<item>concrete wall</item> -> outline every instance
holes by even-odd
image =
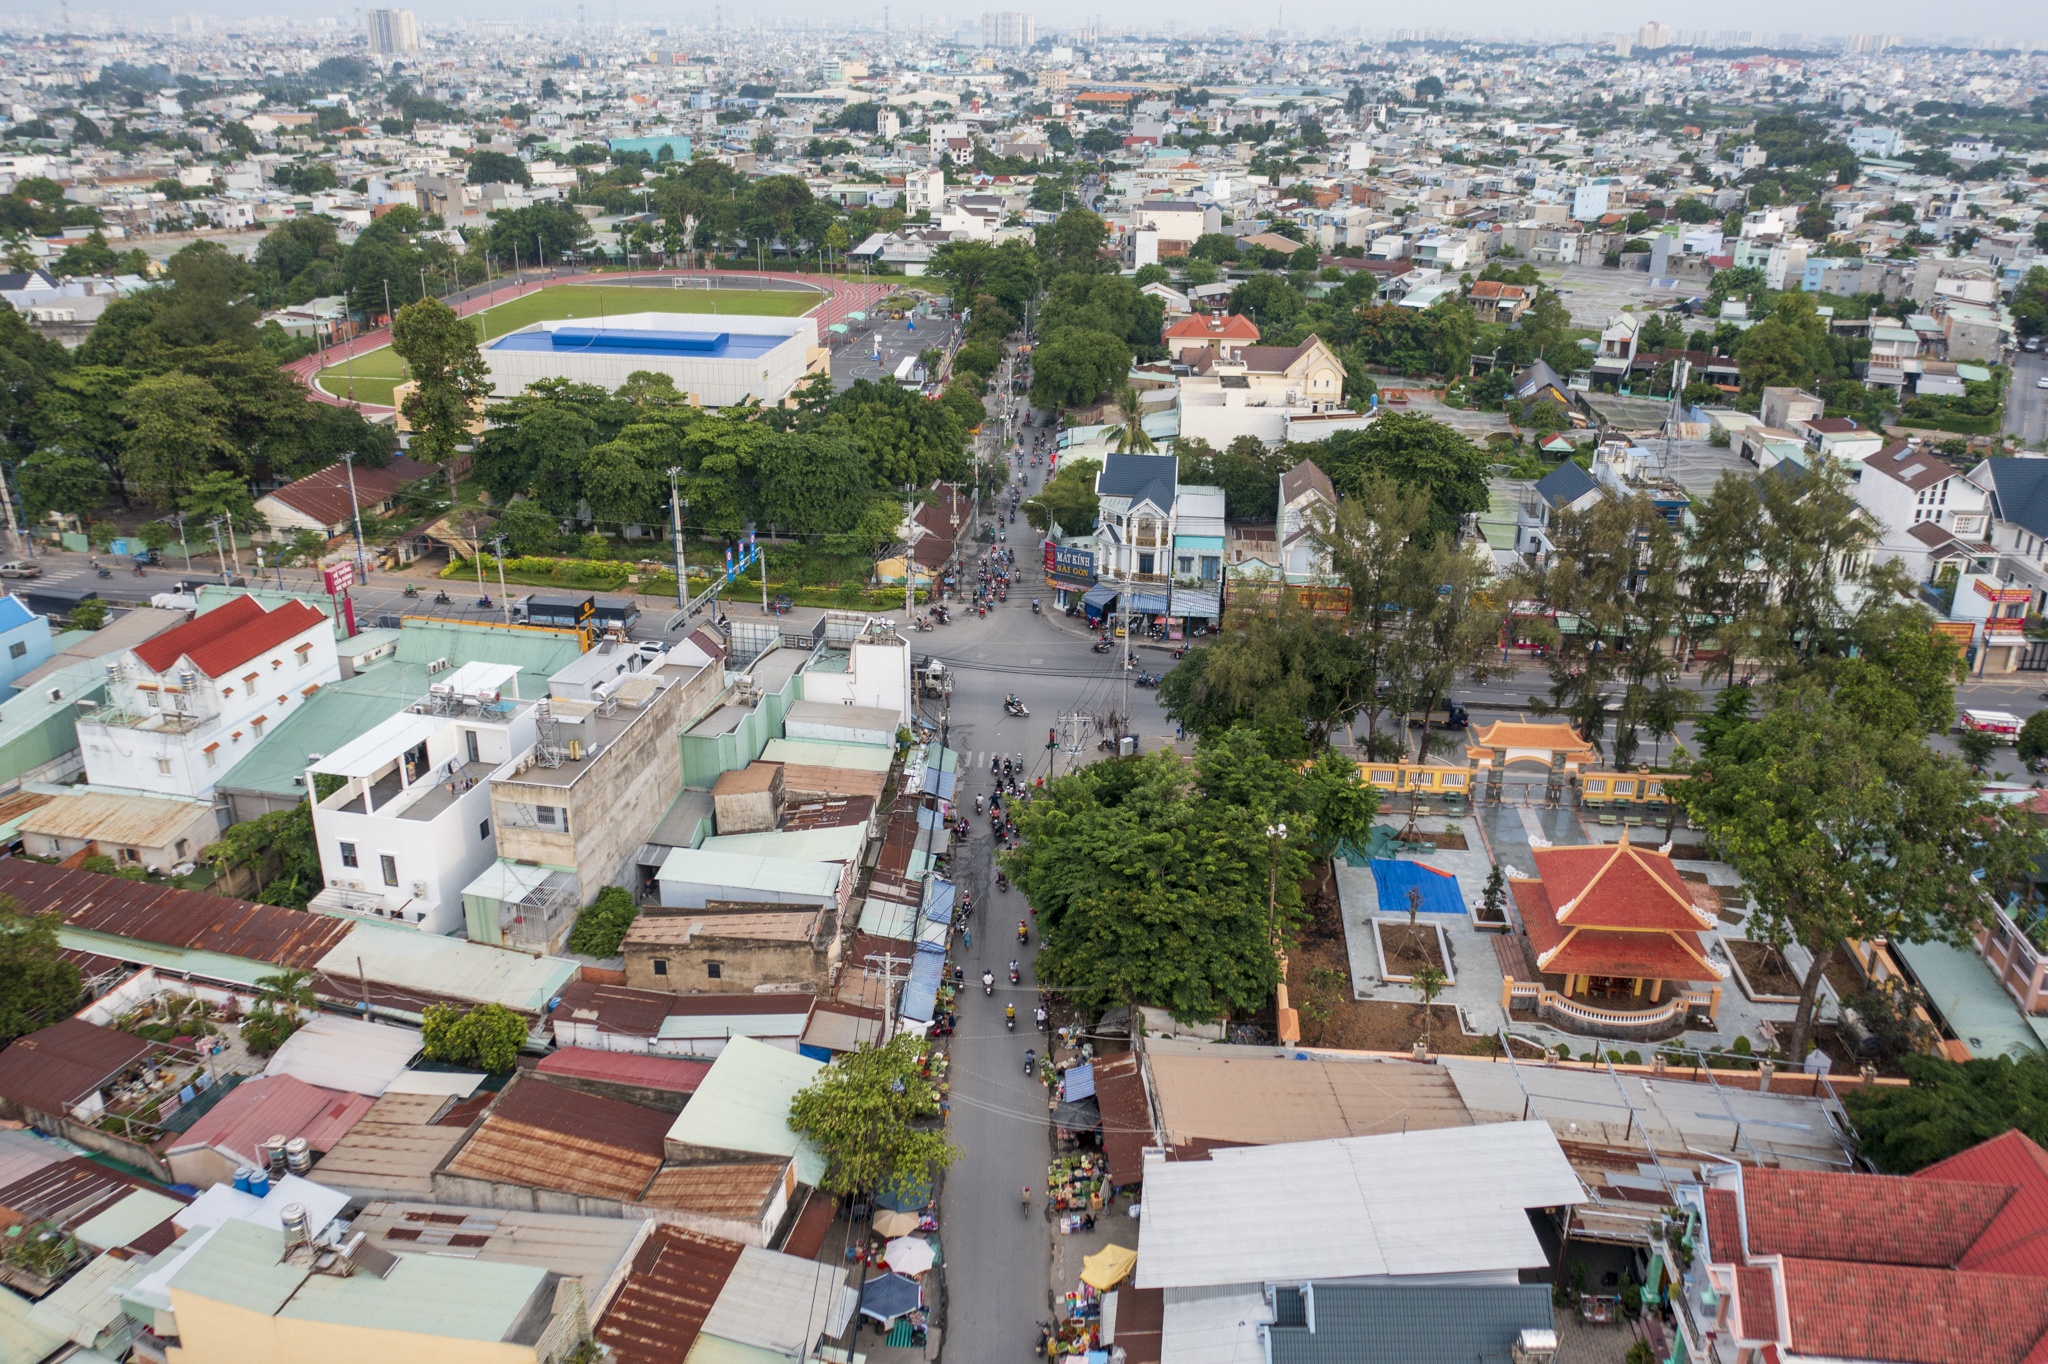
[[[751,994],[761,986],[804,987],[820,995],[830,993],[831,967],[836,957],[837,938],[833,935],[830,949],[805,942],[705,939],[687,944],[627,944],[623,949],[628,987],[677,994]],[[705,968],[713,961],[720,965],[721,976],[712,979]],[[654,961],[666,962],[666,974],[655,974]]]
[[[613,1200],[457,1175],[438,1170],[432,1177],[434,1201],[454,1205],[596,1217],[644,1219],[764,1248],[787,1208],[787,1193],[779,1189],[760,1219],[751,1220],[623,1203]],[[761,1161],[772,1157],[735,1153],[732,1160]],[[210,1359],[189,1364],[212,1364]]]
[[[361,1364],[365,1360],[416,1361],[420,1364],[550,1364],[556,1356],[542,1356],[536,1346],[428,1335],[303,1318],[278,1317],[173,1287],[170,1293],[180,1344],[166,1351],[171,1364]]]

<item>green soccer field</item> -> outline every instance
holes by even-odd
[[[643,286],[564,285],[513,298],[471,317],[479,326],[480,339],[487,340],[538,322],[643,312],[696,313],[777,316],[799,316],[824,300],[825,295],[808,290],[680,289]],[[325,391],[342,399],[351,396],[351,374],[354,400],[369,404],[390,406],[394,388],[407,377],[404,364],[388,346],[321,370],[316,380]]]

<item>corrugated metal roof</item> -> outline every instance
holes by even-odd
[[[808,1019],[810,996],[769,996],[783,1000],[786,1012],[740,1011],[724,1014],[696,1011],[686,1014],[673,1014],[664,1019],[656,1035],[661,1040],[723,1039],[738,1036],[754,1038],[794,1038],[801,1034]]]
[[[101,1254],[41,1300],[29,1311],[29,1320],[36,1325],[59,1333],[85,1348],[93,1345],[105,1331],[119,1323],[123,1314],[121,1292],[146,1272],[149,1264],[145,1260]],[[0,1336],[5,1334],[4,1325],[0,1325]]]
[[[850,1312],[841,1318],[840,1292],[846,1281],[846,1270],[752,1246],[744,1249],[702,1326],[705,1333],[738,1343],[778,1351],[789,1357],[803,1358],[822,1334],[836,1336],[852,1318]]]
[[[936,993],[944,974],[945,952],[943,945],[919,940],[914,954],[910,972],[903,988],[898,1012],[904,1019],[927,1024],[933,1018],[936,1005]]]
[[[170,1219],[186,1206],[184,1199],[145,1188],[136,1188],[88,1220],[78,1224],[71,1229],[81,1242],[100,1249],[131,1246]]]
[[[859,1046],[876,1044],[880,1041],[885,1019],[880,1010],[861,1009],[850,1006],[822,1003],[814,1008],[802,1036],[803,1045],[837,1053],[856,1050]]]
[[[804,829],[782,829],[752,833],[717,835],[705,840],[701,851],[714,855],[762,855],[778,859],[802,862],[831,862],[858,861],[868,839],[863,821],[853,824]]]
[[[717,1149],[797,1157],[801,1182],[816,1184],[824,1170],[823,1158],[788,1128],[787,1117],[793,1096],[813,1080],[823,1063],[747,1038],[735,1037],[724,1047],[688,1105],[668,1129],[668,1138],[680,1143]]]
[[[404,1071],[422,1047],[421,1035],[413,1030],[321,1013],[310,1018],[277,1049],[264,1070],[267,1076],[291,1075],[310,1085],[375,1097],[381,1095],[392,1080]]]
[[[0,1055],[0,1098],[45,1114],[62,1115],[97,1092],[105,1083],[162,1048],[150,1041],[72,1017],[14,1040]]]
[[[838,767],[857,772],[887,772],[896,762],[896,750],[885,744],[832,743],[822,739],[770,739],[760,754],[765,760],[800,767]],[[783,780],[787,784],[788,776],[785,772]]]
[[[31,1319],[32,1305],[16,1292],[0,1292],[0,1364],[41,1364],[66,1343],[66,1334]]]
[[[319,962],[319,969],[353,981],[360,968],[370,981],[422,992],[431,997],[500,1004],[528,1015],[537,1015],[581,969],[577,962],[564,958],[534,955],[371,921],[356,921],[346,939],[336,943]]]
[[[381,1194],[424,1196],[432,1194],[431,1174],[465,1136],[465,1127],[436,1125],[435,1119],[449,1104],[447,1097],[386,1092],[320,1162],[318,1167],[322,1182],[363,1197]]]
[[[69,1158],[73,1152],[57,1142],[28,1129],[0,1129],[0,1189]]]
[[[596,1338],[611,1350],[620,1364],[682,1364],[742,1252],[740,1243],[704,1236],[666,1225],[656,1226],[636,1258],[632,1273],[594,1329]]]
[[[648,1206],[758,1222],[785,1181],[789,1164],[787,1160],[712,1165],[669,1166],[656,1173],[643,1200]]]
[[[1299,1060],[1263,1055],[1178,1054],[1179,1048],[1168,1042],[1147,1056],[1160,1129],[1169,1145],[1204,1139],[1232,1144],[1265,1145],[1471,1125],[1473,1119],[1455,1085],[1442,1067],[1402,1062]]]
[[[583,1280],[587,1299],[594,1303],[637,1241],[645,1224],[637,1220],[381,1200],[370,1203],[352,1221],[352,1227],[393,1253],[417,1253],[533,1266]]]
[[[1147,1161],[1137,1280],[1139,1287],[1176,1288],[1369,1276],[1520,1271],[1549,1263],[1525,1210],[1582,1203],[1587,1197],[1550,1128],[1541,1122],[1511,1122],[1455,1129],[1213,1150],[1208,1161]]]
[[[170,798],[97,792],[57,796],[29,814],[18,826],[22,832],[57,838],[96,840],[106,843],[140,847],[169,847],[176,838],[189,832],[196,820],[211,813],[211,803]]]
[[[46,1167],[0,1189],[0,1205],[25,1221],[51,1221],[68,1229],[89,1221],[138,1189],[155,1189],[152,1185],[80,1155]]]
[[[657,1111],[568,1089],[529,1075],[520,1075],[504,1090],[476,1132],[445,1166],[450,1173],[524,1186],[554,1189],[636,1203],[661,1163],[669,1116]]]
[[[351,931],[349,922],[238,900],[15,859],[0,860],[0,892],[16,897],[25,913],[60,912],[67,927],[172,947],[203,950],[294,969],[310,969]]]
[[[840,866],[831,862],[794,860],[786,856],[719,852],[708,847],[699,849],[676,849],[670,852],[656,875],[660,881],[727,888],[739,888],[835,899],[843,873]]]
[[[246,1165],[261,1163],[263,1146],[274,1135],[305,1139],[315,1151],[329,1151],[370,1109],[373,1101],[364,1094],[310,1085],[290,1073],[255,1077],[240,1084],[165,1149],[168,1154],[211,1147]]]
[[[711,1068],[710,1062],[574,1047],[559,1050],[542,1059],[535,1068],[538,1072],[636,1085],[680,1093],[692,1093]]]

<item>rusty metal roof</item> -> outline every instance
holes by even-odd
[[[141,1038],[72,1017],[15,1040],[0,1055],[0,1100],[43,1114],[63,1115],[133,1065],[166,1048]]]
[[[0,860],[0,892],[16,897],[25,913],[58,911],[69,927],[171,947],[212,952],[297,969],[312,969],[354,926],[346,920],[16,859]]]
[[[475,1133],[445,1166],[449,1173],[529,1187],[547,1188],[636,1204],[662,1162],[664,1137],[674,1115],[569,1089],[523,1073],[507,1086]]]
[[[596,1338],[611,1349],[618,1364],[684,1364],[706,1319],[739,1259],[742,1245],[664,1225],[655,1227],[635,1259],[633,1270],[595,1329]]]
[[[762,1217],[787,1176],[791,1161],[787,1160],[714,1165],[673,1166],[658,1171],[648,1188],[643,1201],[653,1207],[755,1221]]]
[[[112,1169],[90,1158],[79,1156],[57,1162],[0,1189],[0,1223],[50,1221],[68,1230],[84,1224],[140,1188],[185,1202],[184,1197],[149,1182]]]

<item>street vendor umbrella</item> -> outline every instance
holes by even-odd
[[[1097,1253],[1084,1258],[1081,1281],[1100,1291],[1109,1291],[1129,1275],[1137,1259],[1137,1252],[1112,1243]]]
[[[889,1238],[901,1237],[917,1230],[920,1220],[915,1213],[903,1211],[884,1211],[874,1216],[871,1225],[876,1234]]]
[[[922,1274],[931,1269],[935,1261],[935,1254],[929,1241],[918,1237],[904,1236],[890,1241],[885,1250],[884,1261],[891,1269],[913,1277]]]
[[[887,1323],[905,1315],[921,1306],[921,1293],[917,1281],[892,1272],[870,1280],[861,1287],[860,1315]]]

